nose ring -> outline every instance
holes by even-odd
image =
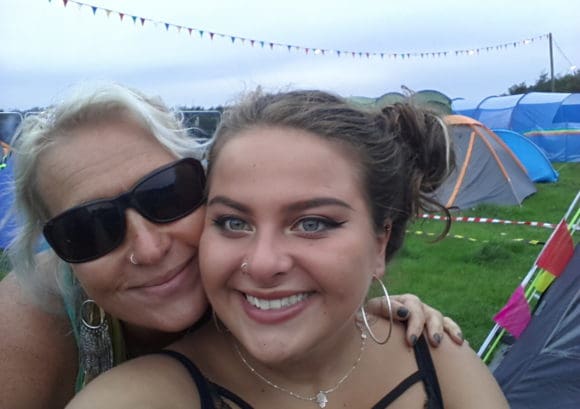
[[[240,268],[242,272],[242,273],[246,274],[248,273],[249,263],[245,260],[244,260],[241,265]]]
[[[135,257],[134,253],[131,253],[130,257],[129,258],[131,264],[134,265],[138,265],[138,262]]]

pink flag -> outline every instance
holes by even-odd
[[[519,338],[521,334],[531,320],[531,315],[530,308],[525,298],[524,289],[522,286],[518,286],[506,304],[493,318],[496,323],[510,333],[516,338]]]
[[[554,234],[538,259],[537,264],[540,268],[548,271],[554,275],[559,277],[567,265],[574,252],[574,247],[572,238],[564,220],[562,220],[558,225]]]

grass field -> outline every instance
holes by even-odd
[[[492,317],[505,303],[517,285],[531,268],[542,246],[528,243],[534,240],[545,242],[552,230],[539,227],[456,222],[452,225],[450,236],[441,241],[433,243],[426,233],[440,233],[444,222],[433,220],[420,220],[410,227],[405,245],[397,257],[388,268],[386,281],[391,293],[411,292],[419,295],[424,301],[441,310],[460,324],[466,337],[474,349],[478,348],[493,325]],[[474,216],[523,221],[534,221],[556,223],[560,220],[580,188],[580,163],[553,164],[560,173],[560,181],[552,184],[536,184],[538,192],[524,201],[522,206],[503,207],[484,205],[472,210],[458,213],[452,216]],[[453,238],[455,234],[466,238]]]
[[[544,242],[552,231],[545,228],[494,224],[454,223],[450,232],[451,236],[441,241],[432,243],[426,233],[440,233],[443,227],[442,221],[420,220],[411,226],[405,245],[388,269],[386,279],[390,293],[416,293],[426,302],[439,309],[457,321],[473,348],[477,349],[493,325],[491,318],[504,304],[515,288],[529,270],[541,249],[541,245],[528,244],[533,240]],[[503,207],[484,205],[470,211],[453,215],[489,217],[507,220],[530,221],[558,223],[580,188],[580,163],[554,164],[560,175],[560,180],[553,184],[536,184],[538,192],[524,201],[522,206]],[[0,255],[0,279],[9,266]],[[453,238],[455,234],[466,238]]]

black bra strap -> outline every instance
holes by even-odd
[[[423,375],[426,392],[429,398],[429,403],[436,403],[435,407],[439,407],[443,408],[443,402],[439,384],[435,369],[427,342],[424,336],[421,336],[418,341],[415,347],[415,353],[416,361],[420,371]]]
[[[184,355],[178,352],[171,350],[162,350],[156,353],[168,356],[180,362],[190,374],[197,388],[202,409],[210,409],[214,408],[214,402],[210,390],[210,388],[205,378],[198,368],[194,365],[192,361]]]
[[[393,402],[405,392],[409,388],[416,383],[422,381],[422,375],[419,370],[406,378],[401,382],[384,397],[372,408],[375,409],[381,409],[385,408]]]

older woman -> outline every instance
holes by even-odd
[[[204,219],[203,197],[205,178],[200,161],[204,149],[189,137],[176,118],[161,102],[121,86],[111,84],[98,87],[82,87],[66,101],[40,115],[27,118],[17,133],[13,147],[15,165],[16,205],[22,224],[10,253],[14,271],[0,283],[0,325],[3,335],[0,344],[0,408],[61,408],[85,384],[97,375],[124,360],[160,349],[184,335],[207,317],[208,305],[200,280],[198,268],[198,247]],[[408,309],[415,320],[409,328],[408,339],[420,334],[425,310],[433,340],[440,340],[442,323],[441,315],[424,306],[411,296],[403,296],[397,306],[404,319]],[[35,255],[42,233],[52,248],[41,255]],[[457,340],[457,327],[446,319],[446,324]]]

